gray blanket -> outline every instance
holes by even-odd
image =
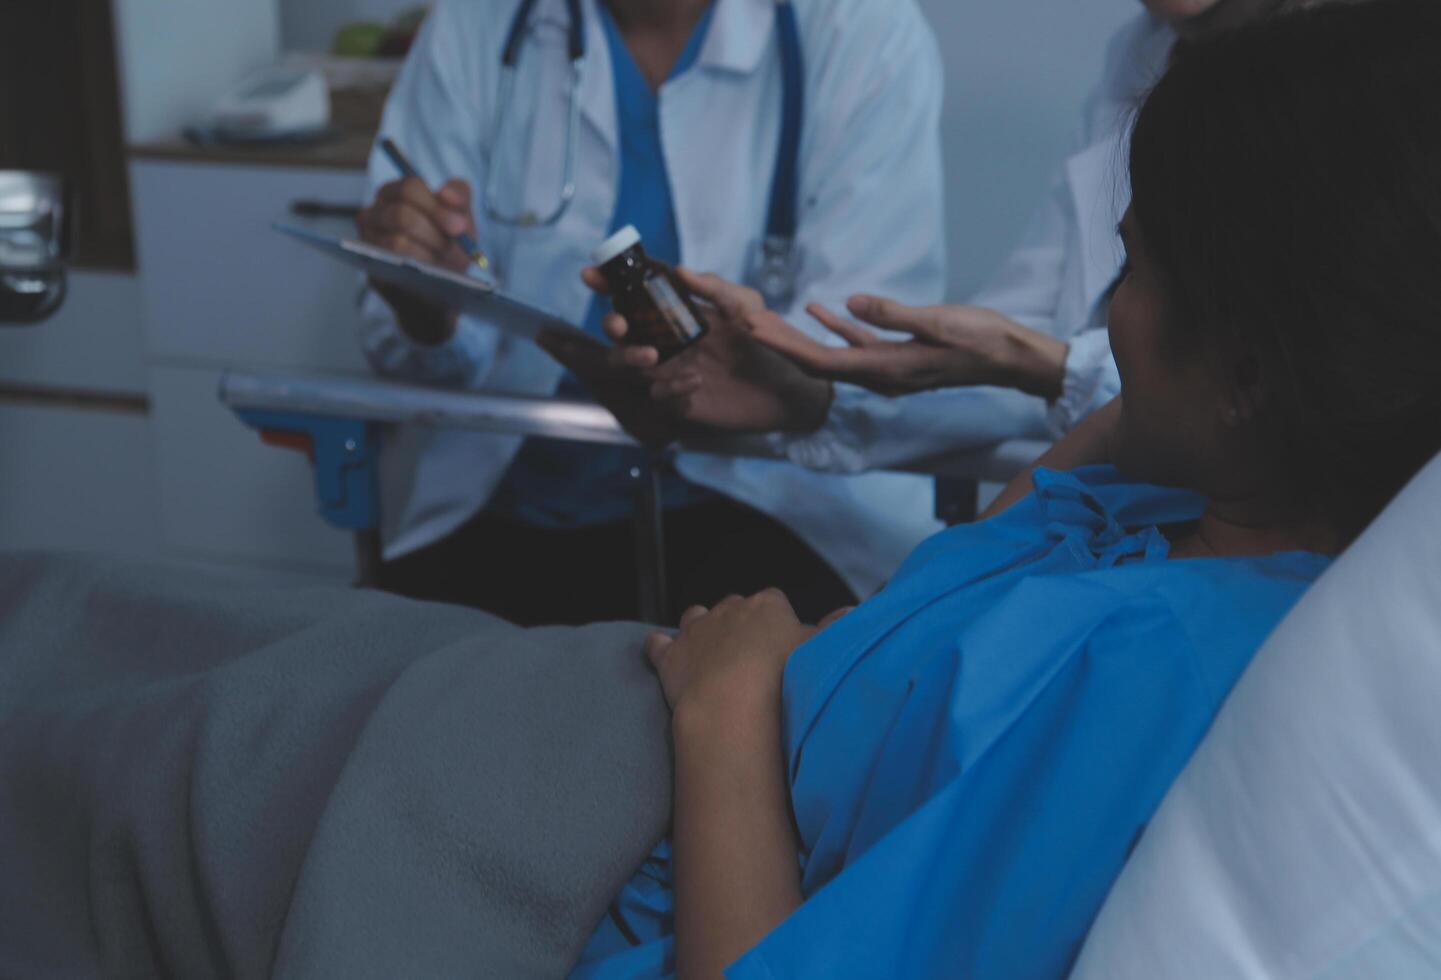
[[[639,650],[644,627],[620,624],[525,631],[480,613],[350,590],[277,587],[252,579],[98,559],[0,556],[0,977],[554,977],[566,973],[616,892],[665,831],[670,809],[669,714]]]

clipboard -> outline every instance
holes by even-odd
[[[599,339],[568,322],[506,295],[491,281],[454,272],[448,269],[354,240],[336,237],[298,226],[277,222],[271,226],[277,231],[337,260],[360,269],[372,278],[404,289],[447,309],[483,317],[487,323],[505,332],[534,341],[544,331],[603,345]]]

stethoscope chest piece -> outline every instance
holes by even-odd
[[[792,237],[768,235],[753,247],[748,279],[761,294],[769,309],[782,310],[789,308],[796,298],[796,287],[803,258],[802,250]]]

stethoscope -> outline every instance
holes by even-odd
[[[797,18],[789,0],[776,0],[777,29],[782,67],[783,87],[780,146],[774,171],[765,236],[753,247],[748,276],[772,309],[785,309],[793,300],[802,256],[795,240],[798,220],[799,148],[804,117],[804,65]],[[498,206],[505,198],[493,184],[496,168],[490,168],[483,199],[487,219],[497,224],[519,228],[548,227],[560,221],[576,195],[575,168],[580,116],[580,98],[586,49],[581,0],[565,0],[569,16],[568,51],[572,65],[562,186],[557,203],[548,211],[505,212]],[[502,68],[492,146],[498,145],[511,103],[518,60],[535,0],[522,0],[508,31],[501,61]]]

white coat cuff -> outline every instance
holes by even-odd
[[[438,385],[468,386],[489,356],[489,346],[480,327],[471,318],[461,317],[453,334],[446,342],[436,345],[425,345],[415,342],[401,329],[386,304],[370,293],[363,304],[363,347],[374,369],[385,376]]]
[[[848,384],[836,384],[834,398],[827,418],[821,429],[802,435],[775,433],[768,437],[777,454],[800,466],[817,471],[852,474],[863,472],[867,467],[866,455],[863,449],[875,428],[878,405],[882,400],[866,390]]]
[[[1119,380],[1110,349],[1108,331],[1099,327],[1083,331],[1072,339],[1066,359],[1062,393],[1047,409],[1047,426],[1053,439],[1061,439],[1081,420],[1113,398],[1119,392]]]
[[[420,345],[397,328],[398,339],[409,348],[410,356],[422,375],[441,383],[468,384],[478,362],[486,357],[479,335],[480,330],[475,323],[460,319],[451,337],[441,345]]]

